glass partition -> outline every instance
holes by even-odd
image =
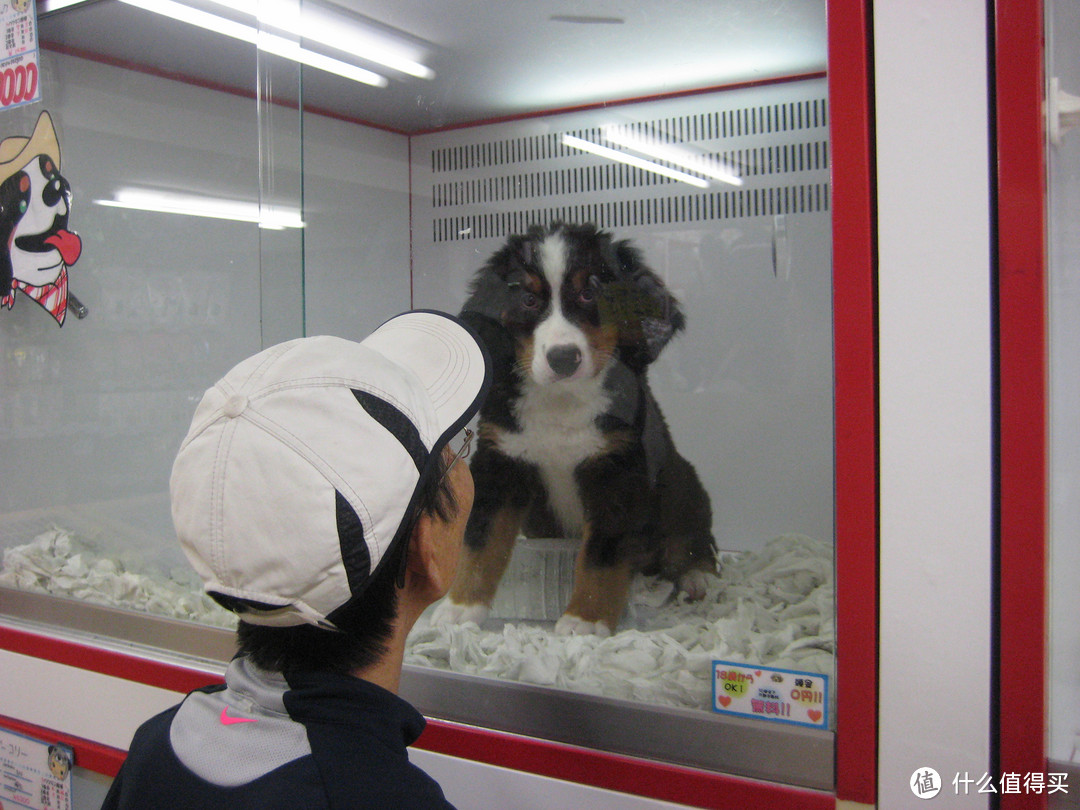
[[[180,633],[195,654],[227,655],[231,617],[202,595],[170,528],[167,482],[173,456],[201,393],[235,362],[272,343],[309,333],[361,338],[387,317],[411,307],[438,308],[486,319],[493,348],[522,358],[525,320],[508,321],[506,304],[527,282],[503,275],[494,298],[476,299],[506,244],[534,259],[560,222],[577,241],[563,263],[577,286],[562,309],[567,334],[584,335],[575,364],[601,367],[579,436],[595,441],[614,425],[636,462],[629,491],[618,474],[579,474],[580,448],[530,429],[531,452],[557,457],[553,467],[519,462],[504,483],[553,508],[515,528],[487,597],[467,595],[484,610],[425,616],[409,640],[404,693],[432,716],[674,762],[827,789],[831,786],[835,696],[832,285],[825,3],[691,2],[657,14],[653,5],[620,1],[604,16],[566,13],[546,3],[303,2],[289,25],[272,16],[283,10],[264,0],[257,14],[192,0],[185,20],[165,16],[150,0],[97,0],[42,14],[40,23],[43,100],[0,115],[0,136],[31,139],[47,110],[59,149],[54,160],[70,190],[69,227],[83,247],[67,266],[68,304],[62,320],[20,287],[0,312],[0,613],[50,623],[107,608],[94,631],[167,648]],[[577,550],[605,504],[656,504],[671,525],[694,513],[696,540],[688,546],[647,518],[611,551],[624,583],[582,593]],[[605,601],[603,621],[569,627],[559,620],[582,594]],[[485,413],[487,440],[525,430]],[[501,370],[518,390],[538,383],[513,360]],[[563,284],[530,261],[535,293]],[[579,256],[603,256],[606,269],[575,264]],[[607,339],[607,359],[583,358]],[[323,39],[350,28],[358,40]]]

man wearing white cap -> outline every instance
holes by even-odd
[[[332,337],[303,338],[272,347],[240,363],[204,395],[175,461],[170,484],[173,516],[180,542],[211,596],[238,614],[239,655],[228,666],[225,685],[199,690],[141,726],[102,808],[416,808],[450,807],[437,783],[408,761],[406,749],[425,727],[421,715],[397,695],[406,636],[424,608],[443,595],[452,581],[474,492],[467,465],[455,463],[468,452],[468,423],[478,409],[490,383],[489,361],[471,330],[444,313],[417,311],[393,317],[360,344]]]

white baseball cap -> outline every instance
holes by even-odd
[[[174,462],[170,483],[173,521],[182,547],[208,591],[250,623],[275,626],[309,624],[334,629],[334,613],[361,594],[392,546],[404,541],[423,484],[436,468],[443,446],[466,425],[479,408],[491,380],[486,351],[470,329],[454,317],[437,311],[414,311],[393,317],[360,343],[328,336],[302,338],[273,346],[239,363],[204,394]]]

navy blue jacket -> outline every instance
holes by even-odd
[[[426,722],[411,705],[383,688],[354,677],[321,673],[268,674],[242,658],[232,661],[226,674],[226,684],[193,691],[178,705],[150,719],[137,730],[126,761],[106,797],[102,810],[168,809],[205,810],[343,809],[372,808],[451,808],[435,780],[409,762],[406,748],[418,738]]]

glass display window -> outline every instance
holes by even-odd
[[[1080,40],[1077,36],[1080,15],[1073,5],[1060,2],[1045,3],[1047,31],[1047,86],[1052,105],[1048,117],[1047,274],[1049,350],[1049,617],[1049,759],[1076,776],[1080,771],[1080,702],[1077,698],[1077,673],[1080,669],[1080,640],[1073,620],[1080,608],[1075,588],[1070,585],[1080,567],[1080,553],[1076,541],[1080,526],[1080,500],[1077,496],[1077,480],[1080,469],[1080,437],[1075,416],[1080,405],[1080,375],[1076,361],[1080,332],[1077,303],[1080,287],[1080,229],[1073,214],[1080,185],[1080,101]]]
[[[835,431],[839,412],[856,414],[873,389],[866,378],[839,379],[836,356],[868,351],[869,271],[834,243],[834,131],[825,3],[686,3],[659,16],[645,4],[617,3],[605,14],[567,14],[551,4],[259,3],[259,11],[196,0],[171,17],[151,0],[103,0],[43,8],[39,20],[41,102],[0,112],[0,136],[33,142],[47,111],[69,230],[82,244],[66,265],[67,302],[60,319],[34,290],[15,287],[0,315],[0,614],[28,623],[59,623],[137,645],[226,660],[234,619],[204,595],[175,542],[168,505],[168,470],[200,394],[238,360],[280,340],[318,333],[360,338],[395,313],[417,307],[459,312],[479,326],[513,394],[548,386],[529,402],[549,410],[526,428],[520,399],[504,398],[481,415],[475,466],[501,451],[511,474],[482,477],[481,500],[498,510],[506,486],[528,501],[482,591],[456,590],[419,623],[409,640],[402,692],[429,717],[624,755],[821,790],[836,789],[836,738],[846,684],[837,669],[838,535],[873,545],[873,522],[849,529],[855,512],[874,514],[849,470],[868,456]],[[543,310],[560,311],[557,345],[527,369],[523,360]],[[584,443],[616,440],[631,448],[599,464]],[[542,276],[537,255],[557,256],[564,274]],[[477,531],[472,558],[494,542]]]
[[[672,473],[684,510],[708,512],[703,541],[718,549],[698,594],[680,584],[689,572],[645,566],[634,574],[625,602],[606,609],[619,617],[581,634],[563,618],[569,602],[602,597],[578,591],[581,517],[557,515],[553,526],[540,517],[559,498],[623,504],[654,497],[647,480],[634,474],[635,452],[606,460],[599,493],[557,490],[560,462],[580,438],[555,430],[537,446],[508,455],[482,445],[473,461],[482,466],[497,457],[500,480],[477,479],[479,521],[519,484],[533,494],[530,509],[494,594],[461,594],[477,603],[456,619],[439,608],[413,631],[406,660],[416,666],[415,679],[438,692],[431,669],[518,684],[515,694],[567,691],[606,699],[633,715],[641,705],[668,706],[697,713],[707,729],[716,724],[715,660],[797,671],[827,692],[834,683],[831,229],[829,215],[827,90],[822,78],[701,94],[438,132],[413,138],[414,289],[418,306],[460,308],[489,328],[492,346],[515,346],[479,428],[523,436],[526,424],[500,422],[497,410],[524,408],[521,389],[554,375],[519,346],[536,339],[527,309],[546,306],[515,303],[522,255],[556,242],[572,253],[604,249],[598,239],[638,252],[627,271],[594,267],[599,323],[625,323],[602,308],[646,310],[644,327],[673,333],[656,337],[655,356],[639,373],[632,360],[607,373],[606,387],[629,404],[621,419],[648,452],[689,462],[686,475]],[[683,149],[683,162],[708,159],[727,179],[691,183],[616,161],[603,150],[628,142],[643,149]],[[494,539],[478,536],[460,577],[469,577]],[[655,418],[635,412],[637,397],[655,396]],[[573,404],[540,418],[573,420]],[[572,323],[577,305],[563,291],[564,315]],[[621,473],[636,480],[632,494],[618,489]],[[624,357],[637,336],[619,336]],[[453,719],[480,722],[467,708]],[[496,258],[510,244],[513,258]]]

